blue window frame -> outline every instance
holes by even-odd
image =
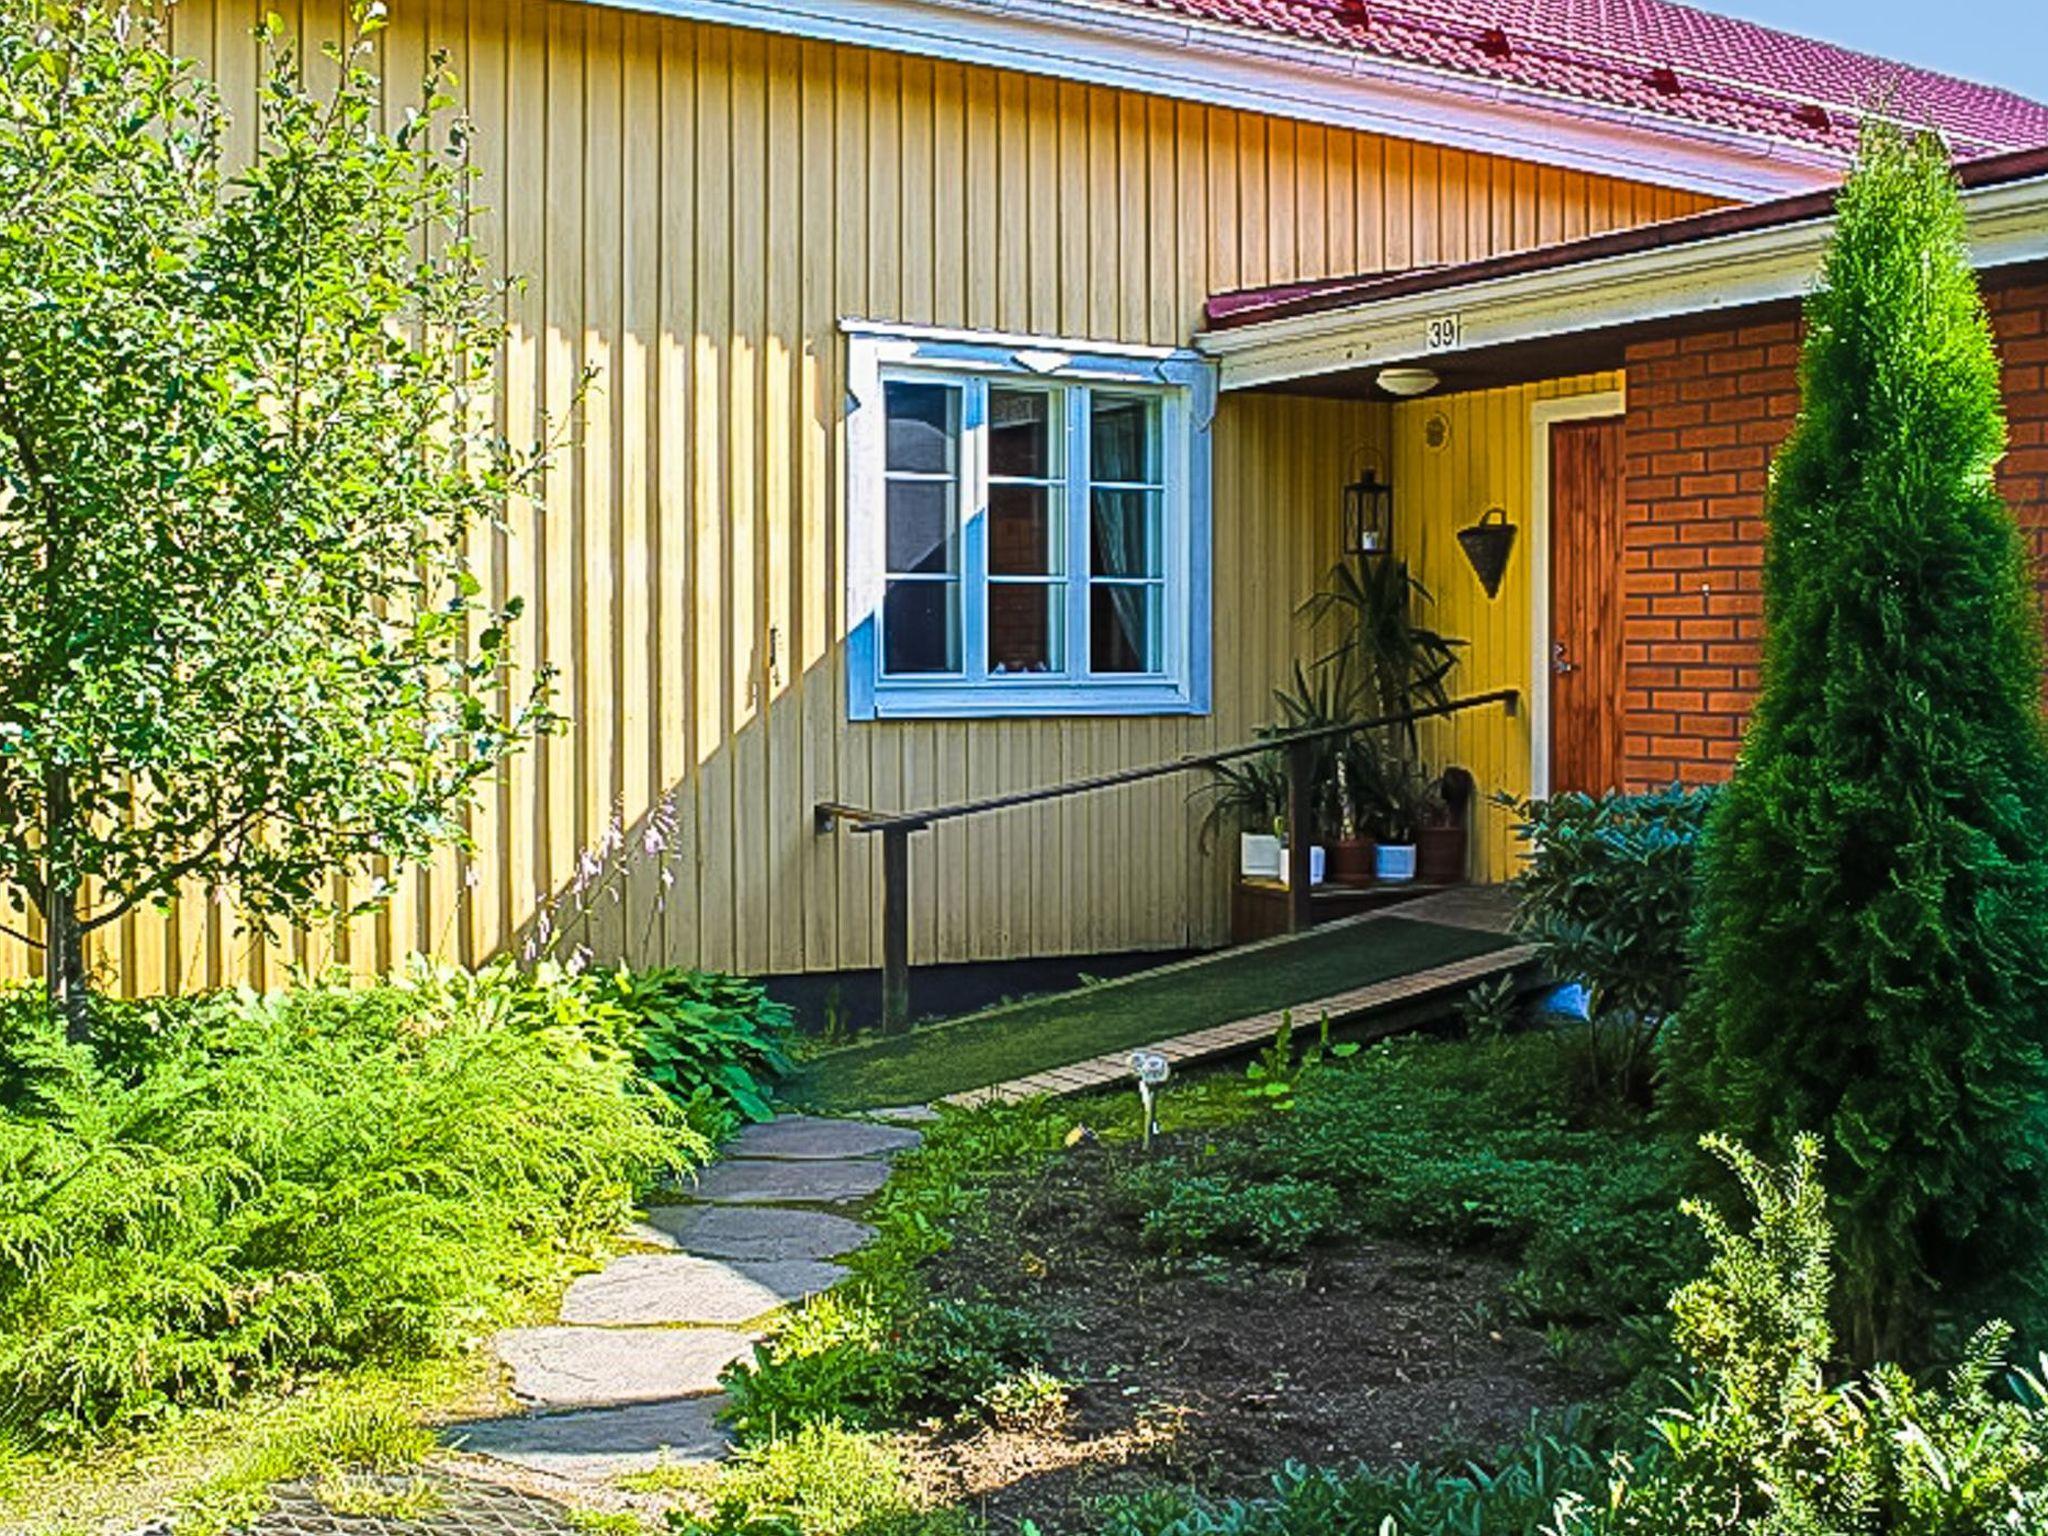
[[[1210,534],[1208,440],[1214,378],[1204,362],[1182,351],[851,325],[847,489],[849,715],[854,719],[1206,713],[1209,706]]]

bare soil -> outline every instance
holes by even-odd
[[[1382,1240],[1343,1240],[1289,1263],[1239,1257],[1168,1261],[1141,1246],[1136,1214],[1118,1208],[1114,1173],[1138,1152],[1084,1145],[1040,1176],[997,1191],[988,1221],[933,1266],[934,1288],[943,1294],[1022,1306],[1046,1325],[1053,1369],[1073,1384],[1068,1421],[924,1438],[913,1452],[933,1499],[977,1509],[1000,1531],[1027,1517],[1046,1533],[1084,1529],[1089,1501],[1166,1482],[1217,1495],[1256,1495],[1288,1460],[1320,1465],[1395,1464],[1481,1453],[1526,1429],[1533,1414],[1586,1398],[1589,1386],[1547,1356],[1541,1335],[1504,1323],[1501,1297],[1512,1267],[1493,1258]]]

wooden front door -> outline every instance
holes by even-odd
[[[1552,423],[1550,540],[1551,600],[1550,699],[1552,791],[1579,790],[1596,793],[1620,786],[1622,776],[1623,680],[1621,529],[1623,511],[1621,418]]]

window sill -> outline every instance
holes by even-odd
[[[1196,698],[1187,684],[1174,679],[1154,678],[1121,682],[1073,682],[1041,683],[992,679],[985,683],[892,681],[876,685],[871,700],[856,700],[850,718],[872,720],[1180,716],[1208,714],[1208,701]]]

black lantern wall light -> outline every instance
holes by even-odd
[[[1378,467],[1369,450],[1361,450],[1358,457],[1362,467],[1357,475],[1344,489],[1342,537],[1344,552],[1355,555],[1382,555],[1392,549],[1393,486],[1381,480]]]

